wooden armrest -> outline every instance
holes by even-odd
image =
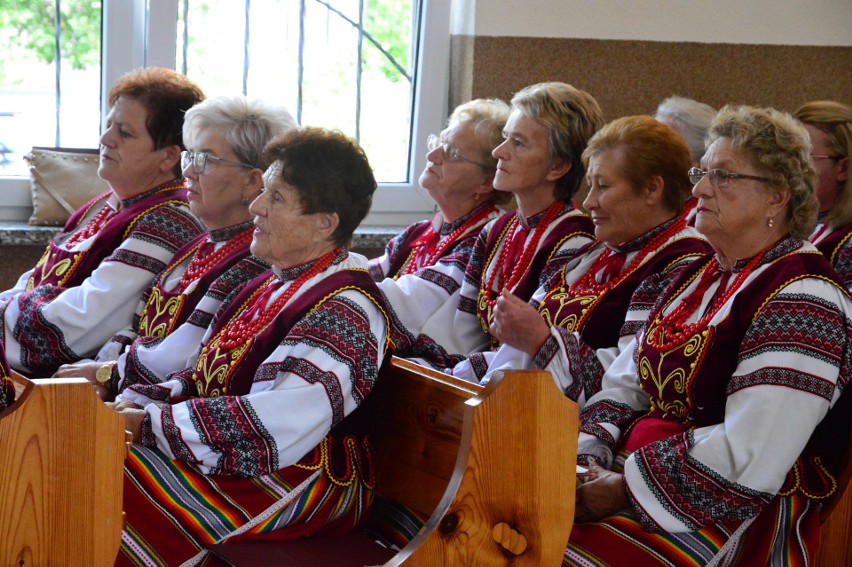
[[[0,565],[112,565],[118,550],[122,523],[123,464],[125,457],[124,418],[104,405],[94,392],[90,383],[82,378],[54,378],[30,380],[13,374],[17,393],[15,402],[0,414],[0,518]]]

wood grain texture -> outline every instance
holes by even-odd
[[[424,528],[387,566],[523,565],[534,566],[559,565],[573,524],[578,407],[560,392],[549,373],[540,371],[513,371],[492,379],[482,392],[466,402],[461,442],[454,471],[446,492]],[[494,534],[506,533],[503,524],[512,530],[510,543],[500,546]]]
[[[16,376],[20,391],[15,403],[0,415],[0,500],[3,504],[0,516],[0,564],[17,566],[76,565],[112,565],[117,554],[122,526],[122,498],[123,466],[126,453],[123,417],[108,408],[98,399],[89,383],[81,378],[28,380]]]

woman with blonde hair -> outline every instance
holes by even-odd
[[[839,493],[838,477],[849,446],[850,394],[846,391],[852,367],[852,300],[822,254],[807,239],[816,222],[815,178],[807,133],[791,116],[772,109],[724,107],[713,121],[701,167],[689,170],[697,203],[696,226],[715,250],[687,265],[656,301],[645,324],[604,373],[601,392],[589,399],[582,413],[577,462],[590,468],[577,492],[576,520],[565,556],[565,565],[621,565],[627,556],[631,565],[767,565],[782,557],[787,565],[813,565],[819,542],[819,508]]]
[[[493,186],[499,191],[511,193],[517,202],[517,210],[504,214],[490,223],[480,232],[465,271],[464,280],[453,301],[447,302],[418,329],[406,328],[407,333],[396,342],[403,356],[420,358],[439,368],[452,367],[451,358],[498,347],[498,342],[488,332],[497,299],[505,289],[527,301],[536,289],[557,272],[592,238],[594,229],[588,216],[575,205],[574,198],[585,175],[585,168],[581,156],[589,139],[603,124],[603,116],[595,99],[588,93],[565,83],[551,82],[531,85],[516,93],[511,102],[511,112],[503,131],[504,141],[492,151],[498,162]],[[417,348],[408,348],[413,340]]]
[[[852,150],[852,107],[833,101],[813,101],[802,105],[793,115],[804,124],[809,134],[812,147],[811,154],[818,177],[817,195],[820,205],[818,223],[810,239],[842,276],[847,288],[852,288],[852,200],[852,164],[849,157]]]

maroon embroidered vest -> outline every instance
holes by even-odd
[[[422,221],[411,229],[402,243],[401,241],[396,252],[390,259],[388,270],[386,277],[396,277],[399,273],[410,261],[414,261],[413,255],[415,251],[414,244],[418,239],[424,236],[429,232],[431,225],[431,221]]]
[[[542,238],[528,268],[511,291],[523,300],[528,301],[540,285],[540,276],[553,255],[565,241],[576,236],[585,236],[594,239],[594,226],[590,218],[586,215],[569,214],[575,210],[571,205],[567,206],[553,222],[554,226],[547,235]],[[485,260],[480,277],[485,281],[489,266],[498,259],[501,242],[505,246],[510,244],[504,241],[511,239],[511,235],[507,234],[516,213],[512,212],[504,214],[495,220],[488,233],[483,256]],[[487,334],[492,318],[492,308],[487,302],[481,286],[477,303],[477,314],[482,328]],[[495,266],[491,269],[500,269],[500,266]]]
[[[583,341],[595,349],[612,347],[618,343],[621,327],[625,320],[632,295],[638,286],[647,278],[663,270],[681,257],[709,252],[709,244],[702,239],[690,236],[670,242],[633,269],[612,287],[605,287],[599,294],[572,294],[565,278],[567,267],[551,280],[551,288],[539,307],[539,311],[544,319],[551,325],[564,328],[571,332],[580,332]],[[600,242],[594,241],[581,249],[578,253],[577,258]]]
[[[815,244],[816,248],[826,257],[832,266],[836,265],[837,254],[841,248],[845,245],[852,235],[852,224],[833,231],[824,237],[819,243]]]
[[[218,346],[221,329],[242,311],[253,296],[257,294],[274,275],[269,269],[246,285],[223,312],[219,313],[216,325],[212,331],[211,336],[196,364],[193,377],[197,384],[199,396],[206,397],[225,395],[242,395],[248,393],[254,381],[255,375],[261,364],[278,347],[293,325],[303,318],[305,314],[333,295],[346,289],[357,289],[365,294],[387,315],[383,297],[374,281],[365,270],[347,269],[330,274],[287,303],[268,325],[245,343],[232,349],[225,349]]]
[[[699,331],[669,352],[658,352],[647,340],[657,330],[662,310],[679,295],[676,291],[657,304],[648,319],[649,323],[637,347],[636,358],[640,382],[650,398],[650,411],[633,425],[635,430],[643,419],[655,418],[671,425],[660,427],[670,433],[722,423],[724,419],[728,384],[736,368],[739,348],[752,321],[764,304],[786,285],[803,278],[818,277],[844,289],[823,256],[813,252],[776,250],[783,254],[734,296],[728,314],[715,324]],[[839,473],[838,447],[848,447],[850,395],[845,391],[840,400],[819,426],[791,472],[780,494],[785,495],[801,489],[810,498],[825,498],[832,494],[836,486],[831,476]],[[682,290],[698,277],[704,266],[713,261],[710,255],[688,265],[667,290]],[[780,247],[791,245],[783,242]],[[843,443],[836,443],[842,437]]]
[[[216,266],[210,266],[198,280],[195,285],[186,290],[177,285],[171,290],[165,289],[164,284],[177,267],[194,256],[196,252],[208,239],[208,233],[203,233],[178,250],[170,263],[154,282],[137,326],[138,336],[143,337],[164,337],[170,334],[174,329],[183,324],[214,281],[235,264],[250,254],[250,240],[243,245],[236,248],[216,262]],[[241,232],[231,238],[237,238]]]
[[[51,240],[44,254],[36,265],[26,287],[27,292],[39,286],[50,285],[65,288],[76,287],[89,277],[99,264],[119,246],[140,217],[151,210],[173,202],[186,205],[186,190],[182,181],[173,181],[136,198],[129,206],[119,211],[109,218],[86,250],[72,251],[65,249],[58,241],[81,227],[80,224],[90,211],[104,207],[112,193],[108,192],[98,196],[71,216],[62,232]]]

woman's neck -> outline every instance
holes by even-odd
[[[552,187],[545,191],[539,191],[531,194],[525,193],[516,193],[517,207],[519,212],[524,219],[528,218],[543,211],[556,201],[556,199],[553,193]]]
[[[751,258],[755,256],[763,250],[768,248],[776,243],[786,236],[786,232],[781,228],[777,226],[771,229],[767,228],[765,232],[757,238],[751,238],[740,236],[725,242],[710,242],[716,252],[716,256],[719,263],[725,271],[731,271],[738,260]]]

